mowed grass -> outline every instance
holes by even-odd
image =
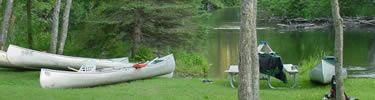
[[[89,88],[63,89],[46,89],[40,88],[39,81],[39,71],[12,70],[12,69],[0,68],[0,100],[78,100],[76,99],[83,100],[207,100],[233,100],[237,99],[237,90],[230,87],[228,80],[224,78],[220,79],[213,79],[214,82],[210,84],[206,84],[202,83],[202,79],[195,78],[191,79],[175,78],[153,78],[120,83]],[[293,89],[276,90],[268,88],[266,81],[260,81],[260,98],[263,100],[320,100],[324,94],[329,92],[330,86],[328,85],[320,85],[310,82],[306,76],[302,75],[299,78],[297,87]],[[345,80],[345,90],[348,95],[363,100],[370,100],[375,98],[375,79],[355,78],[350,78]],[[273,78],[273,85],[278,86],[285,85]],[[291,81],[286,85],[292,85]]]

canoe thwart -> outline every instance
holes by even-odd
[[[78,72],[95,72],[96,70],[96,61],[92,59],[89,59],[86,63],[82,65]]]

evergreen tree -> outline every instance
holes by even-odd
[[[131,39],[131,57],[136,59],[137,50],[141,45],[145,45],[156,48],[160,49],[168,47],[166,45],[178,46],[181,44],[188,43],[187,38],[191,38],[195,36],[190,29],[194,29],[195,26],[190,25],[188,21],[193,15],[197,14],[198,8],[199,0],[194,1],[176,0],[162,0],[164,1],[156,0],[124,0],[120,1],[114,1],[105,5],[104,4],[104,9],[100,12],[103,17],[92,22],[97,24],[90,27],[100,27],[103,32],[105,36],[100,39],[108,40],[107,43],[98,43],[105,47],[104,44],[112,44],[108,42],[113,42],[119,40],[124,40]]]

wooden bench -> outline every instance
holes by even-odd
[[[292,76],[294,80],[294,84],[290,87],[288,88],[294,88],[296,85],[297,79],[297,75],[298,71],[295,65],[291,64],[283,64],[283,67],[285,71],[286,72],[290,75],[290,79]],[[230,77],[229,75],[230,84],[232,88],[236,88],[235,87],[233,84],[234,80],[234,76],[238,74],[239,72],[238,65],[230,65],[229,69],[224,71],[228,73],[229,73]],[[259,79],[263,80],[267,80],[268,86],[273,89],[286,89],[286,87],[275,87],[271,85],[271,79],[270,81],[271,77],[268,75],[263,74],[261,75],[266,77],[262,78]]]

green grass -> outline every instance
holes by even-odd
[[[39,71],[29,71],[15,70],[3,68],[0,68],[0,100],[77,100],[75,99],[84,100],[108,100],[106,99],[115,100],[207,100],[205,99],[214,100],[233,100],[237,99],[237,89],[230,88],[228,79],[213,79],[214,82],[210,84],[202,84],[201,79],[195,78],[191,79],[175,78],[167,79],[169,78],[154,78],[121,83],[90,88],[66,89],[44,89],[39,87]],[[271,89],[267,87],[266,81],[260,81],[260,98],[264,100],[320,100],[324,93],[329,93],[330,85],[318,85],[310,82],[307,77],[300,75],[296,89],[277,90]],[[375,88],[375,79],[351,78],[345,80],[345,89],[348,95],[364,100],[370,100],[374,98]],[[274,79],[273,84],[278,86],[283,83]],[[289,85],[293,82],[289,82]]]
[[[300,76],[301,74],[303,75],[307,75],[309,74],[305,74],[309,72],[309,70],[310,70],[322,60],[324,56],[329,56],[333,54],[331,52],[321,51],[317,54],[312,56],[310,56],[302,60],[300,64],[298,66]]]

